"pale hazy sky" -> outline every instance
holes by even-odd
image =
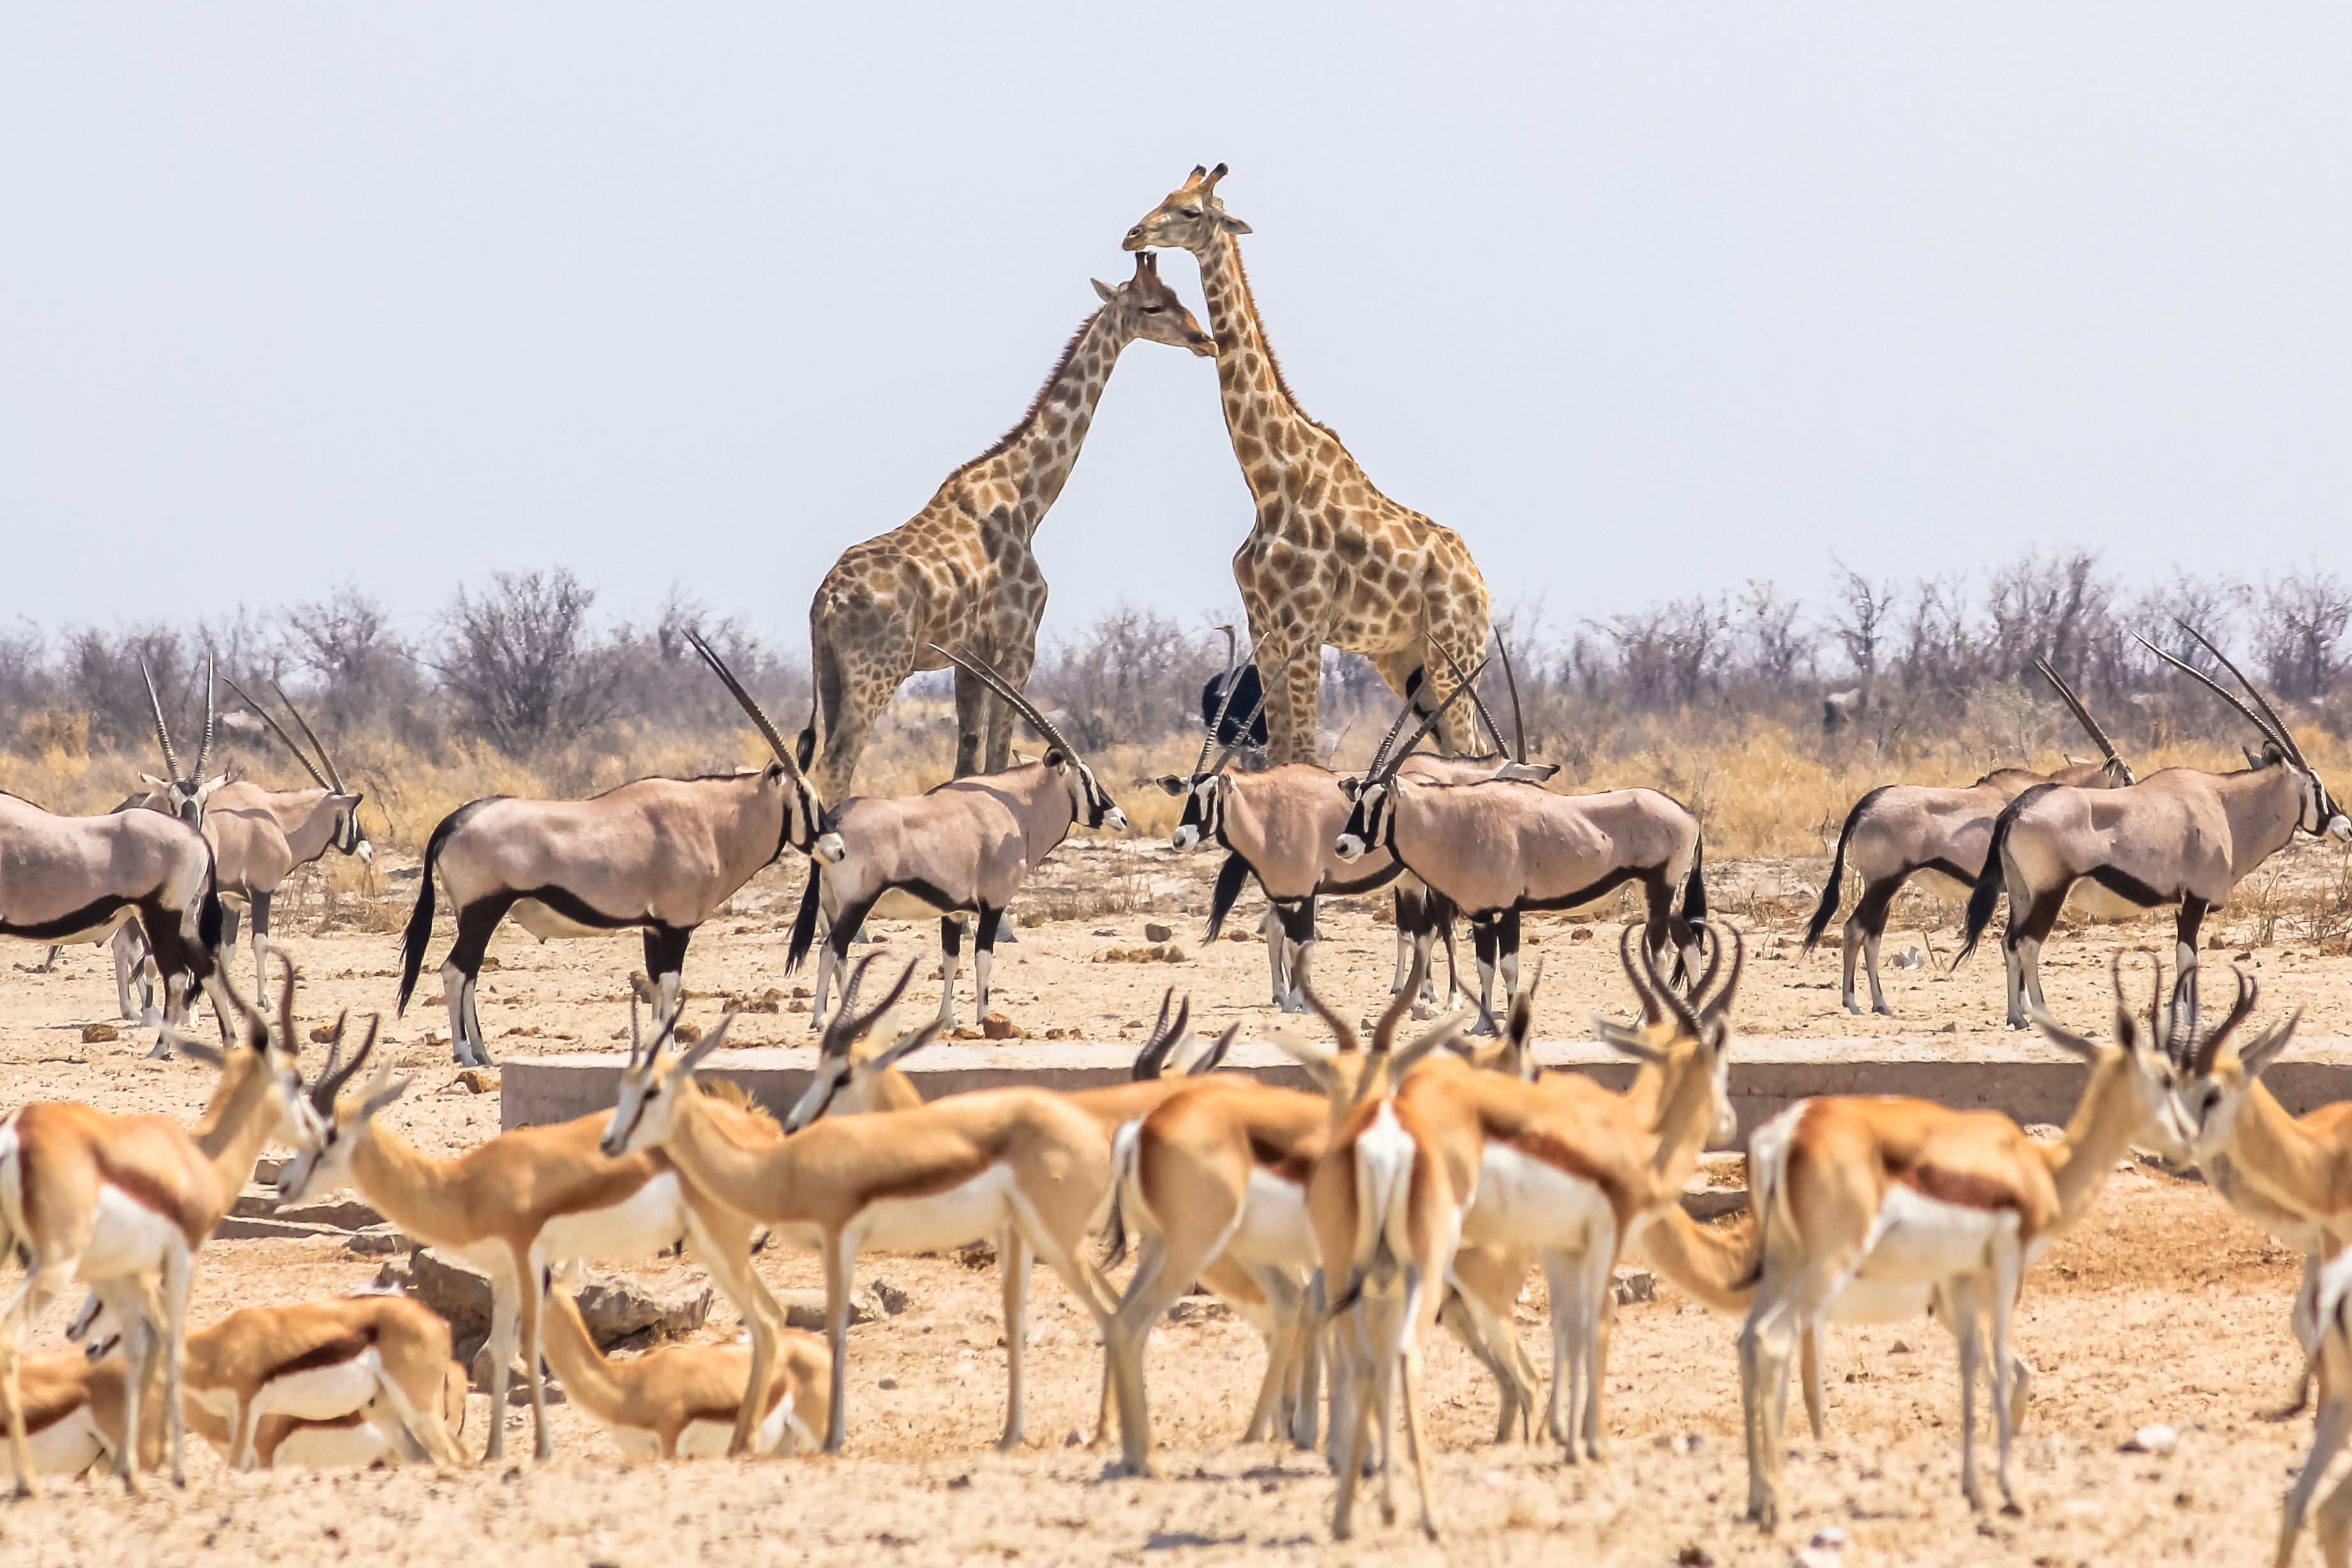
[[[1269,334],[1306,408],[1339,431],[1383,489],[1464,533],[1503,604],[1540,596],[1554,622],[1760,576],[1815,592],[1832,551],[1875,571],[1964,568],[2032,542],[2097,548],[2129,572],[2352,564],[2352,10],[2315,5],[593,6],[12,5],[0,30],[0,615],[110,623],[310,597],[350,579],[420,617],[489,570],[570,564],[618,615],[645,614],[674,582],[796,649],[816,580],[842,547],[897,525],[1017,417],[1104,280],[1126,276],[1120,235],[1197,162],[1221,161]],[[1038,541],[1054,592],[1048,636],[1127,597],[1185,614],[1234,600],[1227,560],[1251,519],[1205,361],[1138,343],[1120,364],[1075,476]],[[1196,273],[1181,255],[1165,272],[1198,308]]]

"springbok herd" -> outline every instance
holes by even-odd
[[[1008,1345],[1004,1448],[1022,1444],[1029,1264],[1042,1259],[1095,1319],[1106,1348],[1099,1425],[1132,1474],[1155,1474],[1145,1342],[1177,1294],[1202,1283],[1264,1336],[1267,1364],[1244,1437],[1328,1448],[1342,1539],[1368,1473],[1392,1522],[1400,1425],[1425,1532],[1439,1532],[1419,1407],[1422,1346],[1441,1321],[1496,1379],[1502,1439],[1532,1434],[1539,1376],[1510,1325],[1530,1270],[1545,1270],[1554,1352],[1543,1426],[1573,1464],[1604,1458],[1612,1269],[1634,1248],[1700,1302],[1746,1317],[1738,1343],[1752,1519],[1778,1524],[1789,1359],[1799,1353],[1811,1425],[1822,1427],[1822,1325],[1934,1315],[1959,1345],[1962,1490],[1974,1507],[1977,1375],[1987,1372],[2002,1507],[2032,1374],[2011,1345],[2021,1273],[2135,1147],[2186,1168],[2308,1260],[2292,1322],[2319,1390],[2313,1451],[2286,1499],[2277,1559],[2288,1561],[2315,1487],[2352,1426],[2352,1122],[2338,1106],[2291,1118],[2260,1080],[2294,1034],[2294,1016],[2252,1032],[2252,984],[2209,1030],[2199,997],[2200,923],[2297,832],[2352,839],[2347,821],[2269,702],[2194,629],[2167,660],[2236,708],[2262,739],[2244,771],[2135,773],[2053,668],[2042,670],[2105,754],[2050,776],[2004,768],[1964,789],[1879,788],[1848,815],[1806,946],[1824,936],[1852,866],[1861,895],[1843,929],[1843,1004],[1888,1013],[1876,961],[1892,899],[1915,876],[1967,894],[1971,948],[2007,894],[2007,1012],[2088,1065],[2080,1107],[2056,1142],[2032,1141],[2004,1116],[1907,1099],[1822,1097],[1790,1105],[1748,1139],[1749,1220],[1711,1231],[1679,1204],[1704,1146],[1736,1135],[1728,1089],[1743,940],[1708,913],[1699,819],[1656,789],[1567,795],[1502,732],[1477,693],[1489,632],[1485,589],[1457,537],[1379,496],[1329,432],[1297,413],[1250,301],[1218,168],[1190,179],[1127,238],[1199,256],[1216,332],[1203,333],[1148,263],[1104,300],[1021,427],[951,480],[889,550],[846,552],[813,611],[819,724],[790,742],[711,646],[691,640],[769,747],[765,767],[711,778],[644,778],[587,800],[477,800],[434,828],[404,943],[396,1006],[412,999],[445,892],[456,934],[441,968],[455,1059],[489,1064],[475,991],[490,936],[509,917],[540,940],[639,932],[652,1000],[611,1110],[432,1158],[382,1124],[407,1084],[342,1016],[315,1074],[300,1063],[294,965],[269,944],[270,900],[291,872],[332,850],[365,858],[359,793],[283,695],[306,746],[238,686],[316,786],[289,791],[211,778],[212,679],[195,766],[184,769],[150,682],[164,773],[104,817],[64,817],[0,794],[0,935],[39,945],[113,942],[121,1010],[221,1073],[197,1124],[35,1102],[0,1120],[0,1246],[26,1272],[0,1316],[0,1386],[17,1491],[107,1460],[134,1491],[198,1429],[236,1467],[457,1461],[465,1389],[445,1322],[396,1293],[245,1310],[193,1333],[184,1322],[194,1261],[273,1141],[295,1150],[276,1178],[288,1200],[352,1188],[417,1242],[469,1260],[490,1276],[492,1412],[520,1357],[541,1459],[551,1457],[542,1366],[635,1458],[738,1457],[844,1446],[848,1309],[858,1253],[996,1244]],[[1313,1080],[1310,1093],[1216,1070],[1241,1026],[1205,1047],[1166,1006],[1129,1083],[1076,1093],[1022,1087],[921,1101],[898,1064],[952,1023],[966,936],[983,1017],[994,946],[1029,875],[1074,830],[1128,826],[1081,753],[1024,694],[1044,591],[1021,528],[981,529],[991,507],[1034,522],[1054,499],[1118,350],[1139,337],[1213,352],[1263,538],[1235,559],[1257,642],[1255,712],[1230,667],[1192,770],[1155,781],[1182,803],[1174,846],[1221,848],[1212,935],[1253,878],[1264,894],[1271,1004],[1328,1025],[1328,1044],[1287,1018],[1268,1037]],[[683,969],[692,935],[762,867],[792,854],[810,867],[785,967],[816,954],[814,1082],[781,1123],[694,1076],[729,1030],[685,1026]],[[1593,1028],[1639,1067],[1625,1093],[1535,1066],[1518,947],[1522,915],[1591,906],[1627,887],[1643,901],[1619,952],[1641,1021]],[[750,1342],[605,1359],[568,1289],[575,1260],[646,1259],[682,1243],[740,1313]],[[2136,1010],[2117,959],[2111,1040],[2078,1036],[2043,1009],[2038,955],[2069,901],[2094,915],[2177,911],[2176,974]],[[959,778],[908,799],[847,792],[872,716],[914,668],[958,671]],[[1365,1039],[1314,989],[1317,898],[1385,888],[1397,897],[1393,999]],[[1368,652],[1405,704],[1365,769],[1344,777],[1312,762],[1320,647]],[[992,596],[929,619],[877,620],[869,576],[959,559],[959,530],[1019,542],[1021,561],[976,564]],[[866,1009],[849,946],[870,917],[938,919],[943,986],[935,1015],[902,1023],[913,964]],[[827,1334],[796,1333],[751,1263],[761,1234],[822,1257]],[[71,1331],[90,1353],[25,1357],[24,1336],[75,1283],[90,1293]],[[2320,1505],[2318,1533],[2331,1564],[2352,1552],[2352,1483]],[[1355,586],[1323,578],[1354,528],[1381,540]],[[1471,1007],[1453,1004],[1454,922],[1469,924],[1478,976]],[[237,915],[251,922],[256,1001],[231,979]],[[1016,717],[1046,743],[1035,761],[1009,757]],[[220,1043],[193,1038],[198,998],[210,1001]],[[1138,1259],[1122,1291],[1105,1270],[1132,1240]],[[1234,766],[1260,734],[1272,767]]]

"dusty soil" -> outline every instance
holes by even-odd
[[[1613,1463],[1570,1469],[1548,1447],[1492,1446],[1493,1390],[1450,1339],[1431,1348],[1430,1418],[1446,1542],[1436,1550],[1367,1509],[1356,1544],[1328,1542],[1331,1477],[1311,1455],[1236,1444],[1263,1360],[1253,1334],[1203,1301],[1155,1336],[1151,1377],[1169,1481],[1106,1479],[1104,1457],[1065,1440],[1093,1423],[1099,1354],[1091,1327],[1049,1275],[1034,1282],[1027,1450],[997,1455],[1003,1385],[996,1278],[950,1259],[873,1256],[863,1270],[911,1293],[909,1311],[851,1331],[849,1452],[841,1458],[630,1469],[579,1411],[556,1408],[557,1461],[474,1470],[231,1476],[194,1444],[191,1488],[135,1503],[104,1482],[57,1484],[41,1502],[0,1510],[0,1563],[381,1562],[640,1564],[767,1560],[781,1552],[878,1563],[1289,1558],[1595,1561],[1784,1563],[1824,1525],[1846,1531],[1845,1563],[2256,1562],[2268,1557],[2282,1490],[2308,1435],[2308,1420],[2266,1423],[2299,1367],[2285,1325],[2298,1264],[2196,1185],[2131,1169],[2031,1272],[2017,1337],[2041,1375],[2016,1464],[2024,1519],[1975,1518],[1958,1497],[1956,1369],[1948,1338],[1928,1322],[1830,1332],[1831,1437],[1792,1441],[1789,1523],[1771,1540],[1746,1526],[1732,1323],[1688,1305],[1670,1289],[1622,1310],[1609,1387]],[[1089,880],[1076,854],[1062,919],[1027,930],[998,963],[999,1006],[1028,1030],[1134,1039],[1171,982],[1213,1023],[1265,1016],[1265,953],[1256,944],[1199,945],[1200,862],[1132,865]],[[42,1096],[192,1115],[210,1085],[200,1066],[143,1061],[144,1039],[84,1044],[82,1025],[111,1018],[112,975],[102,950],[76,949],[54,974],[0,977],[0,1105]],[[2000,1027],[1999,967],[1980,957],[1950,979],[1927,969],[1895,974],[1896,1027],[1837,1010],[1835,954],[1800,956],[1769,891],[1742,906],[1762,951],[1740,1007],[1743,1033],[1797,1037]],[[500,1053],[587,1050],[625,1030],[634,941],[537,945],[509,931],[485,988],[484,1019]],[[205,1251],[191,1316],[329,1293],[371,1281],[380,1265],[323,1241],[219,1242]],[[441,1009],[418,1006],[389,1031],[422,1080],[386,1117],[428,1148],[459,1148],[496,1133],[498,1101],[456,1084]],[[705,996],[793,988],[781,966],[794,887],[761,883],[695,944],[687,977]],[[1532,956],[1546,960],[1542,1031],[1580,1037],[1585,1010],[1625,1005],[1610,924],[1531,921]],[[391,1006],[396,936],[296,931],[284,939],[304,967],[303,1021]],[[1358,1016],[1384,1000],[1394,941],[1362,902],[1326,913],[1322,981]],[[2352,1034],[2352,960],[2253,950],[2269,997],[2306,1006],[2314,1033]],[[2047,969],[2057,1010],[2089,1026],[2104,1017],[2106,954],[2154,933],[2094,929],[2055,945]],[[1144,946],[1147,918],[1173,924],[1185,962],[1097,963],[1104,949]],[[1550,1352],[1540,1277],[1530,1280],[1517,1325],[1540,1366]],[[742,1019],[746,1042],[799,1043],[805,1020],[787,1011]],[[2137,1427],[2162,1421],[2186,1433],[2170,1458],[2118,1451]],[[778,1289],[814,1289],[814,1260],[769,1252],[761,1267]],[[929,959],[933,929],[877,924],[883,951]],[[491,1412],[475,1396],[463,1441],[477,1451]],[[58,1344],[63,1308],[41,1326],[35,1348]],[[528,1408],[502,1413],[527,1454]],[[738,1332],[722,1302],[705,1334]]]

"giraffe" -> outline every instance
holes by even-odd
[[[951,473],[922,511],[898,528],[846,549],[822,581],[810,609],[815,710],[797,746],[820,799],[835,806],[845,799],[873,727],[902,683],[919,671],[947,667],[931,644],[972,653],[1022,688],[1031,671],[1047,588],[1031,547],[1036,529],[1058,496],[1079,454],[1090,420],[1123,348],[1139,338],[1213,356],[1214,341],[1143,256],[1132,277],[1117,287],[1093,282],[1104,304],[1079,328],[1023,420],[984,454]],[[955,777],[1005,768],[1015,722],[1004,705],[960,667],[956,676],[958,737]],[[811,767],[820,730],[824,751]]]
[[[1488,590],[1460,536],[1381,495],[1333,432],[1306,415],[1290,392],[1265,338],[1234,237],[1253,231],[1225,211],[1213,188],[1227,172],[1222,162],[1213,172],[1197,166],[1189,179],[1126,235],[1124,249],[1183,248],[1196,257],[1218,350],[1218,372],[1228,434],[1258,510],[1252,533],[1234,558],[1234,570],[1255,638],[1258,667],[1270,696],[1265,713],[1270,763],[1315,762],[1320,659],[1293,659],[1293,651],[1328,644],[1366,655],[1390,688],[1426,716],[1483,656],[1490,628]],[[1438,719],[1440,745],[1453,753],[1480,749],[1469,709],[1455,708]]]

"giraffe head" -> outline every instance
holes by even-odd
[[[1214,193],[1214,186],[1227,172],[1222,162],[1213,171],[1197,166],[1188,179],[1126,235],[1122,247],[1131,252],[1154,248],[1183,248],[1198,256],[1207,252],[1219,235],[1240,235],[1251,233],[1250,225],[1227,213]]]
[[[1217,351],[1215,338],[1202,329],[1174,290],[1159,277],[1155,255],[1148,252],[1138,255],[1134,277],[1117,287],[1094,279],[1092,285],[1105,303],[1106,322],[1121,344],[1139,338],[1192,350],[1196,356],[1213,357]]]

